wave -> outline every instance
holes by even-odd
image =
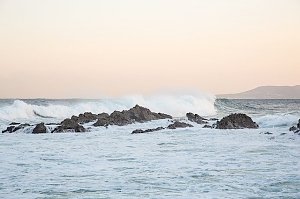
[[[277,114],[275,115],[267,115],[254,118],[254,120],[260,127],[264,128],[283,127],[290,127],[294,125],[298,122],[299,116],[300,115],[286,114]]]
[[[42,103],[38,100],[31,102],[23,100],[14,100],[11,104],[0,107],[0,120],[5,121],[30,120],[37,120],[43,118],[51,118],[62,119],[85,112],[100,113],[105,112],[110,113],[116,110],[123,110],[128,109],[138,104],[148,108],[153,111],[166,113],[176,117],[182,117],[188,112],[194,112],[204,116],[214,115],[216,112],[214,105],[215,97],[210,95],[203,95],[161,95],[145,97],[141,96],[129,96],[116,99],[88,100],[47,100]]]

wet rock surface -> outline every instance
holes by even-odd
[[[189,127],[193,127],[193,125],[183,122],[177,121],[173,122],[175,123],[169,125],[167,128],[170,129],[185,128]]]
[[[232,114],[223,118],[219,121],[216,124],[216,128],[219,129],[240,129],[247,128],[256,129],[259,127],[250,117],[245,114],[239,113],[234,113],[236,114]]]
[[[37,134],[46,133],[47,131],[47,129],[44,123],[40,123],[36,125],[32,132],[33,134]]]
[[[65,119],[65,120],[61,122],[61,124],[54,129],[51,133],[55,133],[72,132],[86,132],[86,130],[83,126],[79,124],[75,121],[71,119]]]
[[[102,126],[115,125],[122,126],[134,123],[135,122],[140,122],[140,123],[154,120],[165,119],[172,119],[172,116],[162,113],[158,113],[152,112],[148,109],[138,105],[136,105],[136,106],[128,110],[120,111],[115,111],[111,114],[110,115],[106,114],[102,114],[100,118],[98,120],[94,125],[95,126]]]
[[[289,130],[290,131],[294,132],[295,134],[299,134],[300,136],[300,118],[298,121],[298,124],[295,126],[290,127]]]
[[[134,130],[132,133],[133,134],[146,133],[158,131],[165,129],[164,127],[158,127],[156,128],[143,130],[141,129]]]
[[[190,122],[191,121],[194,122],[198,124],[205,124],[207,123],[206,119],[202,117],[197,114],[195,114],[190,112],[186,114],[186,116]]]
[[[31,125],[27,123],[23,124],[17,123],[13,123],[16,124],[20,124],[16,126],[17,125],[8,126],[7,129],[2,131],[2,133],[12,133],[25,128],[31,126]]]

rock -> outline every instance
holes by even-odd
[[[71,119],[65,119],[65,120],[61,122],[61,125],[55,128],[51,133],[55,133],[68,132],[86,132],[86,130],[83,126],[78,124],[77,122]]]
[[[211,118],[208,120],[213,121],[218,121],[218,119],[216,118]]]
[[[14,128],[16,127],[14,126],[8,126],[7,129],[2,131],[2,133],[7,133],[5,132],[12,133]]]
[[[169,125],[167,128],[170,129],[185,128],[189,127],[193,127],[193,125],[182,122],[176,121],[174,123]]]
[[[135,134],[144,133],[144,130],[140,129],[138,129],[134,130],[131,134]]]
[[[152,112],[148,109],[137,105],[129,110],[125,110],[121,112],[119,111],[115,111],[111,114],[109,115],[105,113],[103,113],[100,115],[98,115],[98,119],[96,123],[92,124],[95,126],[102,126],[115,125],[122,126],[134,123],[135,122],[145,122],[153,120],[164,119],[168,119],[172,118],[172,116],[162,113],[158,113]]]
[[[121,111],[115,111],[110,115],[109,120],[109,124],[107,125],[115,125],[122,126],[130,124],[134,122],[134,120],[130,118],[130,116],[131,115],[127,114],[127,110],[125,113],[125,111],[119,112]]]
[[[98,119],[98,115],[94,114],[90,112],[86,112],[82,114],[79,114],[79,116],[73,116],[70,118],[78,123],[87,123],[92,122]]]
[[[209,125],[205,125],[201,128],[211,128],[213,127]]]
[[[92,125],[94,126],[107,126],[111,123],[110,122],[109,114],[105,113],[100,113],[102,114],[98,114],[97,118],[98,116],[98,118],[97,122]]]
[[[47,129],[44,123],[40,123],[38,124],[37,124],[35,128],[34,128],[32,132],[33,134],[37,134],[46,133],[47,131]]]
[[[134,130],[131,134],[147,133],[151,132],[158,131],[165,129],[165,128],[162,127],[158,127],[156,128],[144,130],[140,129]]]
[[[245,114],[237,113],[233,114],[232,114],[223,118],[218,122],[217,123],[216,128],[219,129],[236,129],[251,128],[255,129],[259,127],[250,117]]]
[[[153,120],[164,119],[171,119],[172,117],[172,116],[162,113],[158,113],[152,112],[148,109],[138,105],[136,105],[136,106],[132,108],[127,111],[123,111],[122,113],[129,116],[130,119],[132,119],[137,122],[145,122]]]
[[[263,133],[269,135],[270,135],[274,133],[268,132]]]
[[[194,114],[190,112],[186,114],[186,116],[190,122],[191,121],[199,124],[206,124],[207,122],[203,120],[207,120],[206,119],[202,117],[197,114]]]
[[[13,126],[18,125],[22,124],[17,122],[13,122],[9,124],[10,126],[15,125]]]
[[[31,125],[26,123],[25,124],[21,124],[17,126],[11,126],[7,127],[7,129],[2,131],[2,133],[7,133],[5,132],[11,133],[15,132],[21,129],[25,129],[23,128],[27,127]]]
[[[172,119],[172,116],[164,113],[158,113],[159,118],[157,119]]]
[[[300,118],[298,121],[298,124],[295,126],[290,127],[289,130],[289,131],[293,131],[295,133],[299,133],[300,131]]]

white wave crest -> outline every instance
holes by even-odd
[[[123,110],[128,109],[138,104],[148,108],[152,111],[166,113],[176,117],[184,116],[188,112],[193,112],[205,116],[217,114],[214,105],[215,97],[208,95],[177,95],[179,96],[171,95],[160,95],[158,96],[145,97],[141,96],[130,96],[117,99],[87,100],[77,100],[73,101],[71,100],[61,101],[63,100],[55,101],[48,101],[46,105],[39,105],[38,103],[30,104],[20,100],[16,100],[10,105],[4,106],[0,108],[0,120],[5,121],[30,120],[35,120],[40,116],[60,119],[86,112],[99,113],[105,112],[110,113],[116,110]]]
[[[254,121],[258,123],[259,126],[263,128],[282,127],[290,127],[293,125],[295,125],[300,117],[299,115],[285,114],[279,114],[275,115],[269,115],[261,116],[257,118],[254,119]]]

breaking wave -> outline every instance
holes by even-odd
[[[152,96],[148,97],[138,96],[130,96],[117,99],[86,100],[47,100],[42,103],[38,100],[33,101],[27,100],[13,100],[10,104],[0,107],[0,120],[5,121],[28,120],[32,120],[40,118],[52,118],[61,119],[85,112],[100,113],[105,112],[110,113],[116,110],[123,110],[128,109],[138,104],[148,108],[152,111],[170,114],[176,117],[184,116],[188,112],[194,112],[204,116],[214,115],[216,112],[214,105],[215,97],[208,95],[160,95],[158,96]]]

